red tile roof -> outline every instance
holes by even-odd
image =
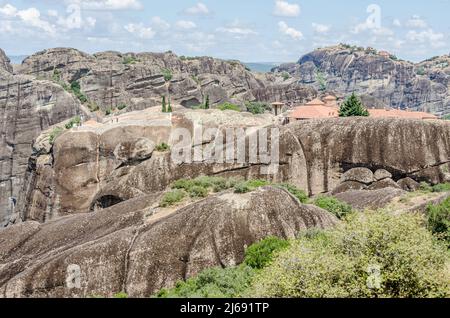
[[[424,112],[412,111],[400,110],[392,109],[388,110],[384,109],[369,109],[370,116],[376,118],[387,118],[391,117],[400,118],[423,119],[438,119],[438,117],[432,114]]]
[[[298,106],[300,107],[296,107],[290,116],[291,118],[300,119],[305,119],[326,118],[332,118],[337,117],[339,116],[338,111],[339,110],[337,107],[321,106]]]

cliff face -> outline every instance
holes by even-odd
[[[212,110],[208,116],[199,112],[181,114],[175,113],[172,125],[165,125],[160,120],[143,124],[119,123],[111,127],[107,126],[99,131],[91,130],[70,131],[58,138],[53,148],[43,150],[36,145],[37,152],[33,157],[22,194],[19,209],[22,219],[45,222],[59,216],[89,212],[98,207],[105,207],[158,191],[162,191],[173,182],[181,178],[205,175],[238,176],[246,178],[267,178],[260,171],[263,161],[243,164],[229,163],[212,163],[202,160],[190,163],[179,164],[173,161],[170,153],[147,152],[148,145],[166,142],[172,145],[170,137],[172,129],[183,127],[193,132],[193,121],[200,120],[209,123],[209,127],[262,127],[271,125],[271,121],[264,118],[249,117],[233,112],[223,115],[229,118],[229,122],[218,119],[214,114],[222,114]],[[450,154],[450,124],[445,122],[427,122],[415,120],[350,118],[302,122],[280,127],[280,167],[277,174],[269,177],[278,182],[290,182],[312,195],[333,191],[340,184],[343,174],[353,168],[368,168],[373,172],[385,168],[392,176],[393,182],[409,177],[417,181],[425,181],[435,184],[450,180],[449,170]],[[133,149],[141,149],[141,156],[137,159]],[[129,149],[119,155],[117,149]],[[247,139],[246,152],[250,148]],[[192,151],[199,147],[192,145]]]
[[[22,186],[25,172],[28,166],[28,161],[32,151],[33,140],[38,137],[41,132],[49,127],[81,113],[80,104],[59,86],[49,81],[39,81],[30,76],[16,75],[0,70],[0,226],[5,218],[14,211],[14,201],[18,200],[20,190]]]
[[[27,58],[20,69],[21,73],[48,79],[57,77],[68,83],[79,80],[81,84],[81,89],[86,95],[91,103],[94,103],[103,110],[123,104],[127,105],[129,110],[140,110],[160,104],[162,96],[171,96],[173,102],[188,107],[200,105],[209,95],[211,105],[229,101],[239,103],[256,99],[254,92],[272,85],[285,86],[281,79],[273,76],[269,80],[266,75],[251,73],[240,62],[219,60],[207,57],[189,58],[179,57],[172,53],[160,53],[122,54],[115,52],[105,52],[89,55],[73,49],[64,49],[60,48],[43,51]],[[273,96],[262,96],[268,101],[272,101]],[[309,96],[305,93],[302,100],[306,100]]]
[[[319,89],[323,88],[344,95],[354,93],[368,95],[379,100],[381,105],[387,105],[395,108],[399,107],[430,112],[439,115],[450,113],[450,69],[449,65],[450,58],[447,56],[439,57],[417,64],[398,60],[394,57],[383,57],[374,51],[347,47],[343,45],[316,50],[302,57],[297,64],[287,64],[275,69],[274,72],[287,72],[299,79],[299,83]]]
[[[10,63],[10,61],[8,57],[7,57],[5,53],[1,48],[0,51],[0,72],[3,71],[5,71],[9,73],[12,73],[13,69]]]

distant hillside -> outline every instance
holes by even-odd
[[[313,87],[319,90],[331,91],[344,96],[355,92],[360,95],[367,95],[374,98],[384,104],[394,108],[411,109],[430,112],[439,115],[450,114],[450,57],[446,55],[433,58],[417,64],[399,59],[390,53],[369,48],[356,47],[342,44],[335,46],[319,49],[305,55],[296,63],[283,64],[273,70],[277,73],[286,72],[295,78],[299,79],[299,83],[305,85]]]
[[[251,71],[256,72],[266,73],[270,72],[273,68],[278,66],[282,63],[270,62],[259,62],[261,63],[253,62],[243,63],[243,64],[248,67]]]

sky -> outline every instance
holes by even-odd
[[[295,62],[303,55],[317,48],[342,43],[386,50],[403,59],[417,62],[431,57],[450,53],[450,0],[340,0],[201,0],[80,0],[0,0],[0,47],[9,55],[27,55],[52,47],[72,47],[90,53],[111,50],[123,52],[164,52],[170,50],[179,55],[192,56],[210,56],[226,59],[236,59],[246,62]]]

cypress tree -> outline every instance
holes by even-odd
[[[167,111],[168,113],[172,113],[173,111],[171,104],[171,98],[169,97],[168,103],[168,107]]]
[[[209,95],[206,96],[205,109],[210,109],[210,100]]]
[[[339,116],[342,117],[351,117],[356,116],[367,117],[369,116],[369,112],[367,110],[363,105],[361,101],[356,95],[354,92],[341,106],[339,112]]]
[[[162,112],[165,113],[167,112],[166,103],[166,98],[164,95],[162,98]]]

